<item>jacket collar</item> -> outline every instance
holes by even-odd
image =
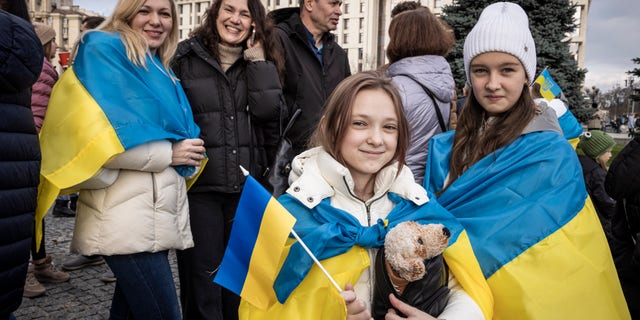
[[[337,161],[319,146],[299,154],[292,162],[292,171],[290,177],[291,185],[287,192],[310,209],[317,206],[323,199],[334,196],[337,192],[345,195],[356,201],[361,201],[355,196],[353,179],[348,169]],[[367,203],[374,201],[384,196],[389,192],[393,192],[401,197],[411,201],[417,205],[421,205],[429,201],[426,192],[420,185],[416,184],[412,173],[409,168],[405,166],[398,173],[397,162],[382,169],[376,177],[374,188],[374,195]]]

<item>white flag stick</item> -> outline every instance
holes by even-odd
[[[342,290],[340,287],[319,261],[306,245],[292,228],[291,232],[292,234],[297,240],[307,253],[313,260],[315,263],[321,270],[325,275],[328,278],[338,291],[338,292],[342,292]]]
[[[300,244],[306,252],[312,259],[314,262],[331,282],[339,292],[342,292],[342,290],[335,280],[332,277],[326,270],[320,262],[310,250],[297,234],[292,228],[291,233],[296,239]],[[241,166],[239,166],[242,172],[245,176],[249,176],[249,173],[246,169]]]

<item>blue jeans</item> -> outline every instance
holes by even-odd
[[[105,260],[114,274],[117,280],[110,312],[110,319],[182,319],[175,286],[168,258],[168,251],[152,253],[147,252],[125,255],[104,256]]]

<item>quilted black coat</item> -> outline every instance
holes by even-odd
[[[241,193],[245,178],[238,166],[242,165],[254,177],[259,178],[263,176],[269,165],[267,146],[276,146],[279,133],[278,127],[284,102],[279,78],[275,65],[269,61],[249,62],[240,57],[225,73],[216,58],[214,58],[196,37],[181,42],[172,63],[172,69],[180,80],[190,103],[194,118],[201,130],[201,137],[204,141],[209,160],[203,172],[189,192],[210,192]]]
[[[0,319],[4,319],[20,306],[29,258],[34,225],[34,216],[41,159],[39,143],[30,106],[31,92],[30,88],[37,79],[42,68],[43,52],[40,42],[29,22],[0,10],[0,229]]]

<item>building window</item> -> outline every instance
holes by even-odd
[[[358,65],[357,71],[359,72],[363,70],[363,68],[362,70],[363,66],[362,62],[359,62]]]
[[[359,29],[362,30],[364,29],[364,18],[359,18]]]
[[[347,44],[348,34],[349,33],[344,33],[343,36],[343,42],[341,43],[346,44]]]
[[[359,43],[362,44],[363,42],[363,33],[361,33],[363,32],[359,33]]]
[[[434,0],[434,7],[435,9],[439,9],[442,8],[442,2],[444,1],[440,0]]]
[[[349,3],[344,3],[344,14],[348,14],[349,12]]]
[[[344,18],[343,21],[343,29],[346,30],[348,29],[349,20],[348,18]]]
[[[358,59],[361,60],[363,59],[363,48],[358,48]]]
[[[360,13],[364,13],[365,11],[365,2],[360,2]]]
[[[280,4],[280,0],[276,0],[275,2],[276,6],[279,6]]]

